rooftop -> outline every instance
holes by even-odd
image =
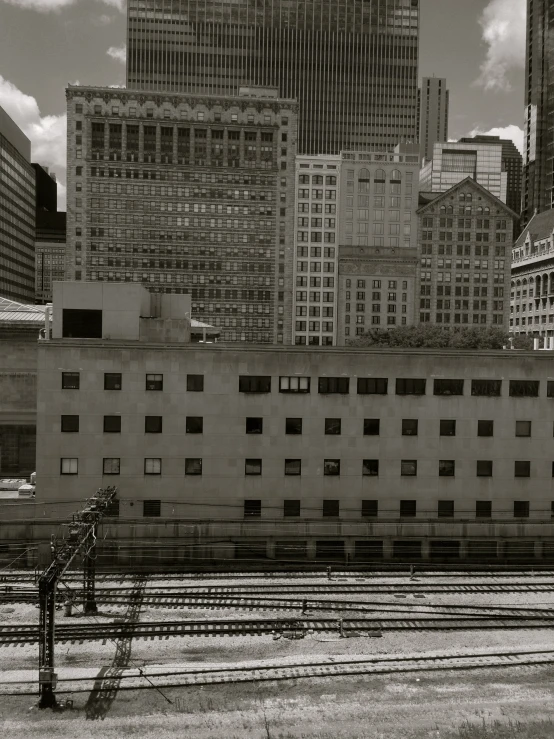
[[[23,304],[6,298],[0,297],[0,325],[21,326],[30,326],[43,327],[45,318],[45,306],[37,305]]]
[[[529,233],[533,241],[538,241],[546,239],[550,237],[554,229],[554,210],[550,209],[534,215],[527,226],[519,237],[515,245],[515,248],[522,246],[525,242]]]

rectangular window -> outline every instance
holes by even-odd
[[[163,374],[146,374],[146,391],[163,391]]]
[[[267,393],[271,392],[271,376],[259,376],[241,375],[239,378],[239,392],[248,393]]]
[[[418,419],[402,419],[402,435],[417,436],[418,434]]]
[[[530,511],[530,506],[529,501],[514,501],[514,517],[519,518],[528,518]]]
[[[509,395],[512,397],[539,397],[539,391],[540,381],[535,381],[511,380],[509,386]]]
[[[379,460],[375,459],[367,459],[363,460],[362,471],[363,476],[379,476]]]
[[[364,435],[373,436],[378,436],[380,433],[380,419],[364,419]]]
[[[362,500],[361,513],[362,517],[378,517],[378,500]]]
[[[454,517],[454,501],[440,500],[438,502],[437,514],[439,518],[450,518]]]
[[[552,398],[554,398],[554,381],[547,381],[547,397]]]
[[[476,473],[478,477],[492,477],[493,462],[486,460],[477,460],[477,466]]]
[[[245,459],[245,475],[262,475],[262,459]]]
[[[338,517],[340,514],[340,504],[339,500],[334,500],[324,499],[323,502],[322,513],[323,517]]]
[[[531,421],[516,421],[515,430],[515,437],[531,437]]]
[[[417,460],[401,460],[401,476],[417,476]]]
[[[203,417],[186,417],[186,434],[203,434]]]
[[[514,461],[514,471],[515,477],[530,477],[530,461]]]
[[[286,418],[286,428],[285,433],[289,435],[302,435],[302,418]]]
[[[261,500],[245,499],[244,502],[244,518],[261,518]]]
[[[122,373],[104,373],[104,390],[122,390]]]
[[[283,500],[283,517],[299,517],[301,510],[301,504],[300,500]]]
[[[297,476],[301,475],[301,459],[285,459],[285,475]]]
[[[185,458],[185,475],[202,475],[202,458]]]
[[[187,391],[192,392],[204,392],[204,375],[189,374],[187,377]]]
[[[79,415],[61,415],[61,432],[79,432]]]
[[[80,389],[80,372],[62,372],[62,389]]]
[[[292,376],[290,377],[279,377],[279,392],[284,393],[310,393],[310,377],[302,377]]]
[[[501,396],[501,392],[502,380],[472,380],[471,391],[472,396],[499,397]]]
[[[357,383],[357,390],[358,394],[374,394],[387,395],[388,391],[388,379],[384,378],[358,378]]]
[[[492,437],[494,432],[494,420],[478,420],[478,437]]]
[[[333,418],[325,418],[325,435],[341,435],[341,419]]]
[[[161,475],[161,458],[144,458],[144,475]]]
[[[61,458],[60,463],[60,474],[65,475],[78,475],[78,458]]]
[[[400,517],[415,517],[417,512],[417,505],[416,500],[400,500]]]
[[[439,476],[455,476],[455,462],[452,460],[439,460]]]
[[[103,429],[104,433],[121,433],[121,416],[113,415],[104,416],[103,423]]]
[[[456,436],[456,420],[440,420],[440,436]]]
[[[336,459],[325,459],[324,462],[324,476],[340,476],[340,460]]]
[[[143,517],[161,517],[161,500],[143,500]]]
[[[145,433],[162,433],[162,416],[145,416]]]
[[[492,505],[491,501],[476,501],[476,518],[491,518],[492,514]]]
[[[434,395],[463,395],[464,389],[464,380],[436,379],[434,381]]]
[[[349,378],[339,377],[320,377],[318,381],[318,392],[321,394],[349,394]]]
[[[396,395],[425,395],[426,391],[426,379],[397,378],[396,383]]]
[[[263,418],[259,417],[246,417],[246,434],[263,434]]]
[[[120,458],[103,458],[103,475],[120,475]]]

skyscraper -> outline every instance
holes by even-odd
[[[337,154],[343,149],[389,151],[400,141],[415,140],[417,131],[419,0],[237,0],[128,0],[128,21],[127,87],[153,91],[235,95],[242,85],[278,86],[281,98],[297,99],[300,104],[298,150],[301,154]]]
[[[430,160],[433,155],[433,147],[436,142],[448,142],[449,92],[446,88],[446,79],[433,78],[423,78],[421,87],[419,91],[419,125],[420,159]]]

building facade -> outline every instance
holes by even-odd
[[[127,281],[145,284],[152,291],[191,294],[193,317],[220,328],[223,339],[234,341],[291,343],[294,234],[294,192],[297,108],[295,101],[277,99],[275,90],[243,88],[241,96],[162,95],[121,89],[69,87],[67,91],[68,115],[68,201],[66,271],[67,279]]]
[[[226,0],[216,3],[206,0],[129,0],[128,5],[127,63],[127,87],[164,93],[183,92],[216,95],[236,95],[242,85],[276,86],[284,99],[298,99],[300,111],[298,149],[301,154],[337,154],[343,149],[389,151],[400,141],[415,141],[417,134],[419,0],[388,0],[384,2],[365,0],[261,0]]]
[[[36,217],[35,252],[35,301],[38,305],[52,302],[52,292],[53,282],[63,280],[65,276],[66,238],[66,212],[50,212],[38,211]]]
[[[508,175],[502,166],[502,147],[499,141],[494,143],[464,143],[458,142],[436,143],[433,148],[433,158],[422,167],[419,180],[421,192],[446,192],[454,185],[468,177],[472,178],[486,189],[494,196],[505,203],[507,198],[507,185]]]
[[[434,143],[448,142],[449,100],[449,92],[446,87],[446,79],[433,77],[429,78],[424,77],[419,92],[419,127],[420,157],[421,161],[432,159]]]
[[[30,162],[31,154],[30,141],[17,126],[4,110],[0,107],[0,296],[11,300],[34,303],[35,260],[34,249],[35,223],[35,172]]]
[[[400,325],[412,325],[416,322],[415,306],[416,288],[418,268],[418,250],[414,247],[398,248],[388,247],[350,246],[339,246],[338,283],[338,329],[337,344],[341,346],[372,329],[382,330]]]
[[[441,324],[447,326],[490,325],[508,329],[510,284],[514,223],[517,217],[507,206],[474,180],[469,177],[445,193],[421,194],[423,204],[419,210],[419,249],[420,257],[419,280],[419,322]]]
[[[510,331],[513,335],[524,334],[545,337],[554,337],[554,210],[547,210],[533,217],[514,245],[512,257],[512,267]]]

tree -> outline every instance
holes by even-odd
[[[351,341],[349,345],[357,347],[392,348],[411,348],[485,350],[501,350],[505,346],[509,346],[508,335],[499,327],[494,326],[449,328],[433,324],[420,324],[415,326],[399,326],[386,331],[371,329],[363,335]]]

